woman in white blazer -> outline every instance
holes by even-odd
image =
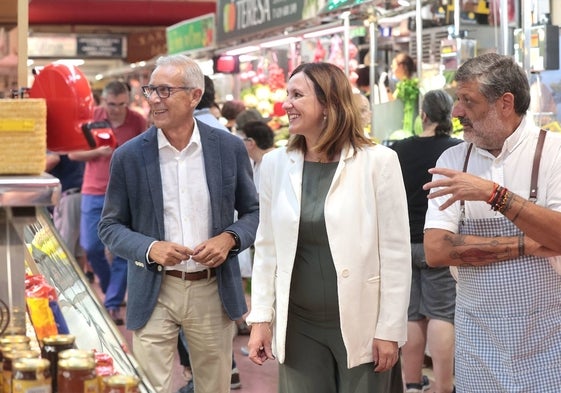
[[[250,359],[257,364],[279,356],[279,393],[367,393],[387,391],[392,367],[398,359],[398,347],[405,342],[410,283],[410,254],[408,217],[405,191],[398,159],[395,152],[364,137],[359,110],[355,103],[350,83],[340,68],[328,63],[306,63],[296,68],[289,78],[287,98],[283,105],[288,115],[291,138],[286,148],[277,149],[265,155],[262,162],[260,186],[260,222],[256,238],[251,307],[247,320],[253,327],[248,345]]]

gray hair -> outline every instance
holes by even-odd
[[[116,96],[120,95],[125,94],[128,96],[130,94],[130,90],[126,83],[119,81],[111,81],[103,88],[102,93],[102,97],[106,98],[108,95],[112,95]]]
[[[200,89],[204,92],[205,87],[204,76],[202,70],[196,62],[187,56],[180,54],[176,54],[174,55],[162,56],[157,59],[156,63],[156,67],[163,66],[174,66],[180,69],[183,73],[185,86],[194,87]]]
[[[493,103],[505,93],[512,93],[514,97],[514,110],[519,115],[524,115],[529,108],[530,100],[530,89],[528,79],[522,68],[514,61],[512,57],[493,53],[487,53],[468,60],[461,66],[456,73],[455,78],[456,82],[466,82],[475,81],[479,83],[479,90],[487,100],[488,102]]]
[[[424,95],[422,106],[422,109],[430,121],[437,124],[435,131],[436,136],[447,136],[451,134],[452,128],[452,120],[451,113],[453,105],[453,101],[449,94],[442,90],[431,90]]]

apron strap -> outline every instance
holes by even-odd
[[[529,200],[534,204],[537,200],[537,196],[538,186],[537,187],[539,168],[545,139],[547,132],[541,128],[540,132],[535,152],[533,161],[533,165],[531,177],[531,182],[530,195]]]
[[[473,143],[470,143],[468,147],[463,167],[463,172],[467,172],[467,169],[469,160],[473,146]],[[460,202],[460,207],[462,212],[464,212],[464,208],[465,202],[463,199]]]

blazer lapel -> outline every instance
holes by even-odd
[[[212,226],[213,234],[216,230],[216,223],[219,223],[220,202],[222,199],[222,162],[220,158],[220,146],[219,139],[216,134],[218,132],[225,132],[227,131],[216,130],[200,121],[196,120],[199,128],[204,160],[207,185],[209,190],[212,215]]]
[[[292,151],[287,153],[289,157],[290,163],[290,167],[288,171],[291,186],[294,193],[295,198],[297,202],[296,206],[300,206],[301,202],[302,183],[303,161],[303,154],[297,152]]]
[[[163,212],[163,190],[160,167],[157,134],[157,128],[153,126],[143,134],[143,150],[142,150],[144,162],[145,174],[153,210],[156,214],[156,219],[158,227],[157,229],[160,236],[163,239],[165,235]],[[137,196],[140,198],[143,196]]]

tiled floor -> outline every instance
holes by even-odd
[[[234,340],[234,354],[241,381],[241,388],[231,391],[242,393],[274,393],[277,391],[278,369],[276,361],[267,361],[264,365],[260,366],[253,364],[240,350],[241,347],[246,345],[250,336],[237,336]],[[173,389],[171,393],[177,392],[186,382],[182,375],[183,369],[177,357],[174,367],[173,380]],[[122,333],[134,355],[134,349],[132,346],[132,333],[123,326],[117,326]],[[96,280],[96,281],[93,286],[102,301],[103,297]],[[124,317],[125,312],[124,307],[121,312]]]
[[[240,373],[241,385],[241,389],[232,390],[233,393],[276,393],[278,380],[278,366],[276,361],[267,361],[264,365],[260,366],[254,364],[240,351],[241,347],[247,345],[249,336],[237,336],[234,340],[234,356]],[[177,359],[174,366],[173,381],[173,393],[177,392],[186,383],[182,375],[182,367]],[[124,326],[119,326],[119,329],[128,343],[130,348],[132,348],[131,332],[127,330]],[[433,376],[431,368],[426,368],[422,371],[432,381]],[[95,282],[94,287],[100,295],[99,288]],[[434,392],[430,389],[424,393],[431,393]],[[125,310],[122,310],[123,316]]]

